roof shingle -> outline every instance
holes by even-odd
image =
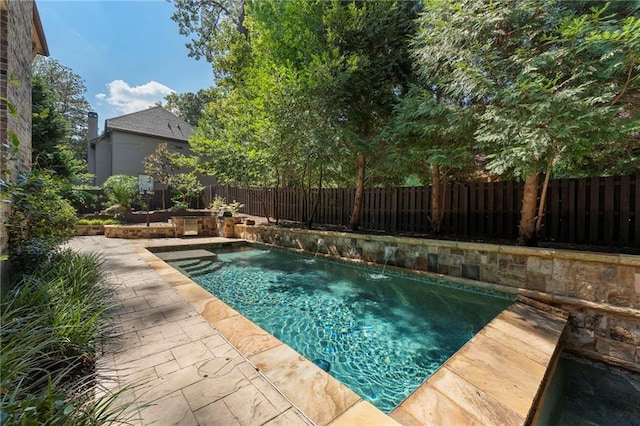
[[[107,132],[111,130],[116,130],[155,136],[168,139],[187,141],[193,131],[193,127],[188,123],[160,106],[156,106],[148,109],[105,120],[105,128]]]

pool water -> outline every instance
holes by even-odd
[[[230,250],[216,250],[218,261],[175,261],[170,263],[190,275],[193,280],[258,325],[309,359],[328,361],[330,374],[384,412],[390,412],[475,334],[511,302],[509,297],[468,291],[439,285],[422,279],[386,272],[383,276],[378,269],[358,268],[340,262],[311,258],[290,252],[243,247]]]

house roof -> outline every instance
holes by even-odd
[[[140,111],[105,120],[105,133],[115,130],[126,132],[148,135],[168,139],[187,141],[193,131],[193,127],[188,123],[160,106],[156,106]]]
[[[33,0],[32,37],[32,55],[39,54],[43,56],[48,56],[50,55],[47,42],[38,10],[36,3]]]

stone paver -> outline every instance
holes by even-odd
[[[223,238],[120,240],[95,236],[73,238],[69,244],[76,250],[103,253],[109,273],[109,279],[116,287],[119,304],[117,310],[121,334],[99,362],[101,369],[111,373],[110,385],[134,382],[133,390],[121,398],[134,401],[141,407],[131,420],[130,424],[187,425],[359,425],[524,424],[530,421],[558,352],[558,344],[567,321],[565,313],[522,298],[503,312],[479,333],[426,382],[388,416],[309,361],[147,251],[144,247],[204,244],[230,241]]]
[[[134,386],[121,397],[122,401],[134,400],[134,407],[143,407],[138,410],[132,409],[130,423],[137,425],[305,425],[313,424],[203,317],[187,301],[211,296],[191,286],[171,287],[166,278],[182,279],[185,284],[190,283],[170,268],[166,269],[166,275],[157,273],[141,255],[145,245],[160,244],[193,244],[193,240],[129,240],[107,239],[102,236],[74,237],[68,245],[81,252],[98,252],[104,257],[108,281],[115,286],[118,303],[116,310],[120,336],[110,344],[107,354],[98,363],[105,377],[105,388],[116,389],[128,384]]]
[[[569,316],[564,312],[525,298],[519,298],[516,302],[501,313],[476,335],[421,386],[391,413],[391,417],[406,425],[447,424],[447,418],[454,424],[484,424],[523,425],[532,423],[550,374],[553,370],[559,354],[559,344]]]

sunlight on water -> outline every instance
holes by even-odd
[[[383,411],[389,412],[405,398],[511,301],[503,298],[434,285],[421,280],[386,274],[372,273],[372,269],[358,269],[336,262],[304,257],[278,250],[245,249],[233,252],[218,252],[217,264],[208,266],[215,271],[202,275],[192,274],[193,279],[213,294],[309,359],[325,366],[330,365],[330,374]],[[183,270],[187,273],[197,267],[184,265]],[[173,262],[174,266],[181,267],[180,262]]]

